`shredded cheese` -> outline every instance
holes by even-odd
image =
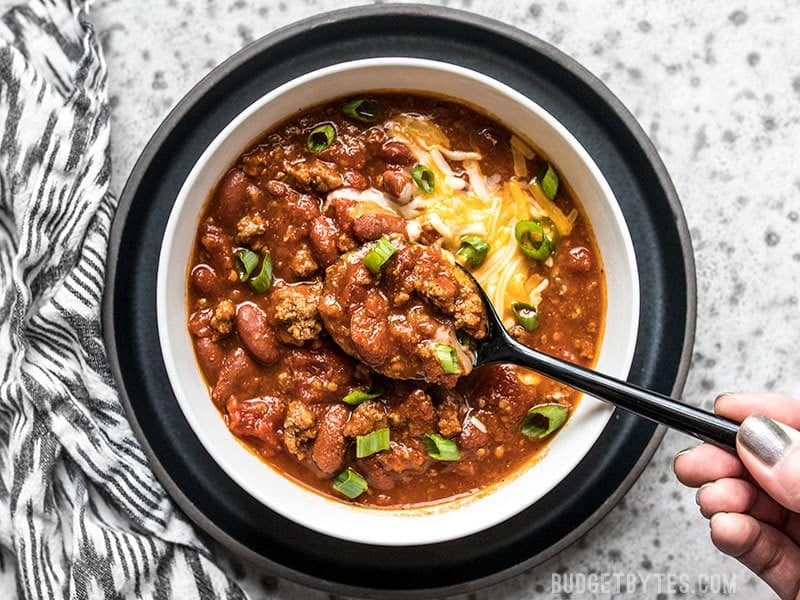
[[[435,184],[433,193],[425,194],[415,186],[397,202],[378,190],[367,190],[354,197],[353,191],[340,191],[329,193],[329,199],[338,193],[345,197],[370,202],[409,219],[408,231],[412,239],[418,239],[424,225],[432,227],[441,235],[444,248],[456,252],[464,235],[477,235],[484,239],[491,248],[486,260],[474,273],[505,321],[513,326],[512,302],[524,302],[538,307],[549,284],[549,279],[535,272],[530,261],[519,249],[514,237],[514,226],[519,220],[549,218],[562,237],[569,235],[577,215],[576,210],[566,215],[533,182],[525,183],[528,177],[528,162],[537,156],[532,148],[517,136],[511,136],[510,145],[514,162],[515,178],[505,181],[496,173],[487,178],[481,171],[481,153],[452,148],[449,139],[437,125],[423,115],[404,114],[394,117],[387,125],[391,138],[406,144],[419,164],[427,166],[434,172]],[[543,264],[552,267],[552,258]]]

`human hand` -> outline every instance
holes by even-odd
[[[760,577],[775,590],[782,600],[800,600],[800,431],[800,399],[772,394],[725,394],[716,399],[715,413],[742,423],[737,439],[737,456],[709,444],[704,444],[678,454],[673,465],[678,479],[687,486],[698,487],[697,500],[702,514],[710,520],[712,541],[719,550],[736,558]]]

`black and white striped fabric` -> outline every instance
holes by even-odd
[[[86,1],[43,0],[13,7],[0,18],[0,318],[0,598],[241,598],[244,594],[215,564],[212,556],[154,478],[124,416],[108,369],[100,328],[100,304],[109,228],[116,202],[109,192],[109,118],[105,67],[97,38],[88,20]]]

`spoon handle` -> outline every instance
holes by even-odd
[[[707,411],[691,406],[669,397],[567,362],[528,348],[507,335],[502,349],[492,357],[494,362],[506,362],[529,368],[581,391],[643,417],[681,431],[704,441],[735,452],[739,424]]]

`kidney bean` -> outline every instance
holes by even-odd
[[[322,417],[312,451],[312,458],[317,467],[325,474],[331,475],[340,470],[345,457],[346,447],[346,442],[344,434],[344,429],[350,415],[350,410],[340,403],[329,405]]]
[[[206,376],[209,384],[213,385],[217,382],[224,355],[223,351],[219,344],[207,337],[204,337],[197,340],[195,345],[197,357],[199,363],[202,371]]]
[[[275,338],[275,334],[268,322],[266,314],[254,304],[244,304],[239,307],[236,316],[236,329],[241,341],[250,354],[261,362],[267,364],[272,364],[278,360],[280,353],[278,343]]]
[[[337,240],[339,232],[332,219],[328,217],[320,216],[312,221],[309,230],[309,240],[312,251],[315,258],[323,267],[328,267],[338,259],[339,255],[337,244]]]
[[[216,205],[216,214],[222,225],[228,227],[235,226],[238,220],[247,213],[251,204],[250,200],[258,188],[249,183],[247,176],[241,169],[231,169],[223,178],[218,186],[215,199]],[[251,185],[255,190],[250,189]]]
[[[203,263],[194,267],[191,272],[191,282],[195,290],[199,293],[205,296],[212,296],[217,295],[220,290],[218,290],[219,280],[216,273],[212,267]]]
[[[405,219],[397,215],[387,213],[367,212],[356,217],[353,222],[353,233],[356,238],[363,241],[369,241],[376,240],[385,235],[391,233],[397,233],[402,235],[407,238],[408,236]]]
[[[381,155],[387,164],[405,166],[409,166],[415,163],[416,159],[407,146],[400,142],[392,141],[384,144],[381,151]]]
[[[246,398],[254,396],[257,392],[259,384],[258,367],[243,348],[236,347],[225,355],[222,360],[217,379],[212,391],[212,401],[221,409],[233,397]]]
[[[400,171],[386,170],[382,176],[382,184],[386,192],[399,199],[402,195],[407,186],[412,185],[412,178],[407,174]]]

